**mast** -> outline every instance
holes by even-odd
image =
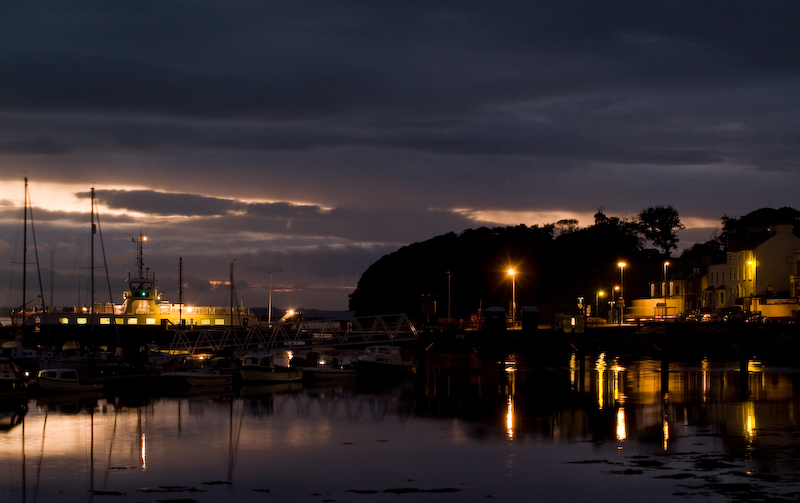
[[[271,325],[272,302],[272,281],[273,277],[271,273],[270,275],[269,292],[267,317],[268,325]]]
[[[179,297],[179,326],[182,326],[182,308],[183,304],[182,295],[182,276],[183,268],[182,257],[179,257],[179,287],[178,291]]]
[[[25,188],[23,210],[24,216],[23,223],[23,250],[22,293],[21,316],[21,326],[24,332],[25,319],[26,291],[27,252],[27,223],[28,201],[28,178],[24,177],[24,186]]]
[[[230,265],[230,322],[230,326],[233,327],[234,325],[234,320],[233,316],[234,310],[234,300],[235,296],[234,281],[234,269],[235,259]]]
[[[95,322],[94,311],[95,301],[94,297],[95,289],[94,258],[94,239],[97,228],[95,222],[95,188],[91,187],[91,209],[90,213],[91,233],[91,261],[90,265],[91,283],[90,306],[89,312],[91,319],[91,324],[92,330],[94,330]]]

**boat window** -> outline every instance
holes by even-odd
[[[72,370],[71,371],[67,371],[62,373],[62,378],[67,379],[78,379],[78,376],[76,371]]]
[[[156,325],[156,318],[146,318],[146,325]]]
[[[56,376],[56,372],[54,372],[48,371],[50,372],[45,372],[40,376],[47,378],[55,378]]]
[[[128,325],[137,325],[138,323],[138,319],[136,318],[129,318],[128,321]]]
[[[258,364],[258,358],[254,357],[246,357],[244,360],[244,364],[247,365],[254,365]]]

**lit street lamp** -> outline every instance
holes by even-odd
[[[600,297],[604,297],[605,293],[604,291],[600,291],[596,293],[596,310],[595,317],[599,317],[599,303]]]
[[[516,303],[515,282],[515,278],[516,272],[514,268],[510,268],[507,272],[510,277],[511,275],[512,281],[512,300],[511,304],[512,316],[512,327],[515,327],[516,313]]]
[[[620,262],[617,264],[620,269],[620,292],[619,301],[620,317],[619,324],[621,324],[624,317],[624,310],[625,306],[624,297],[624,268],[628,265],[624,262]]]

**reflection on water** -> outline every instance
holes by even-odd
[[[497,358],[457,353],[430,355],[413,381],[369,386],[360,383],[308,386],[299,383],[207,389],[195,388],[183,396],[66,394],[0,401],[0,502],[70,501],[216,501],[223,497],[246,501],[395,501],[398,494],[413,493],[414,501],[482,501],[488,497],[511,501],[570,501],[582,498],[604,501],[671,501],[677,497],[700,501],[740,501],[756,494],[784,498],[800,480],[798,429],[798,368],[772,368],[765,362],[665,361],[608,354],[570,354],[547,358],[518,354]]]

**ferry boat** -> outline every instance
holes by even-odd
[[[247,308],[240,306],[225,307],[188,305],[183,303],[174,304],[162,298],[162,293],[158,291],[155,273],[144,267],[143,252],[143,244],[148,238],[140,233],[137,249],[138,271],[129,272],[127,281],[128,289],[123,292],[123,300],[122,304],[104,303],[96,303],[92,306],[54,308],[28,314],[25,319],[26,327],[36,333],[45,330],[44,324],[58,333],[73,331],[76,327],[90,327],[94,329],[108,327],[160,330],[166,330],[178,328],[205,328],[242,327],[256,324],[258,320],[255,314]]]

